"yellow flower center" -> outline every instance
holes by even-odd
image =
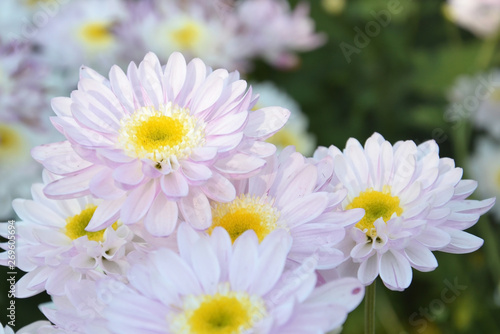
[[[85,209],[78,214],[67,218],[66,220],[65,233],[69,238],[73,240],[77,239],[86,235],[89,240],[98,241],[103,241],[105,229],[99,231],[93,232],[89,232],[85,230],[89,223],[97,207],[92,204],[88,204]],[[115,230],[118,228],[116,221],[112,226]]]
[[[129,156],[142,159],[146,158],[159,163],[166,161],[174,157],[178,160],[187,157],[191,152],[194,147],[198,147],[204,145],[204,125],[199,123],[196,118],[192,117],[186,109],[169,104],[163,105],[157,110],[153,107],[144,107],[138,110],[133,114],[122,119],[118,142]]]
[[[202,31],[201,27],[194,21],[190,21],[181,27],[171,32],[171,37],[175,44],[182,50],[188,50],[194,48],[200,39]]]
[[[335,14],[333,15],[339,14],[344,10],[345,6],[346,5],[345,0],[322,0],[322,5],[325,11],[330,14]]]
[[[27,143],[25,138],[13,127],[9,126],[6,124],[0,124],[0,162],[4,163],[13,162],[13,157],[19,157],[26,152],[27,148]]]
[[[248,230],[254,230],[260,242],[272,231],[278,227],[277,222],[280,215],[279,211],[271,205],[266,197],[258,197],[242,194],[230,203],[217,203],[212,210],[212,226],[207,230],[210,235],[216,226],[220,226],[226,229],[233,242],[242,234]]]
[[[110,22],[92,22],[84,25],[80,28],[80,36],[83,41],[89,46],[94,47],[106,47],[114,41],[114,37],[110,29]]]
[[[253,328],[256,323],[267,314],[263,300],[257,296],[252,296],[244,292],[225,291],[217,293],[213,295],[191,296],[187,297],[184,303],[184,312],[174,317],[172,323],[172,329],[175,334],[242,334]],[[226,285],[224,289],[229,289]]]
[[[372,237],[376,235],[376,231],[374,226],[374,222],[381,217],[386,223],[395,213],[398,217],[402,214],[403,210],[399,205],[401,200],[396,196],[392,196],[387,188],[382,192],[369,189],[364,192],[361,192],[358,197],[354,198],[351,203],[346,206],[346,209],[361,208],[365,210],[365,215],[355,226],[365,232],[368,236]]]
[[[297,148],[300,144],[299,140],[296,134],[293,132],[285,128],[282,128],[282,129],[266,140],[266,141],[275,145],[280,148],[284,148],[288,146],[293,145]]]

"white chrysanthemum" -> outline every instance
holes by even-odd
[[[235,189],[229,180],[245,178],[258,172],[265,164],[264,158],[276,153],[276,146],[264,142],[287,122],[289,111],[279,106],[252,110],[256,100],[245,81],[239,79],[239,74],[221,69],[213,71],[197,58],[187,64],[181,53],[173,53],[163,69],[156,55],[150,52],[138,66],[131,62],[126,74],[116,66],[111,69],[109,80],[88,68],[82,68],[78,89],[72,93],[70,98],[55,98],[52,105],[57,116],[52,119],[54,125],[69,140],[38,147],[32,151],[33,157],[50,171],[62,177],[46,186],[45,193],[50,198],[65,199],[91,194],[106,201],[96,212],[88,228],[91,231],[102,229],[120,218],[124,224],[133,224],[143,220],[146,228],[152,235],[163,236],[173,233],[180,215],[187,222],[199,229],[205,229],[210,225],[211,211],[209,200],[230,201],[235,198]]]
[[[43,184],[33,184],[32,189],[33,200],[17,199],[13,201],[13,208],[22,221],[16,223],[16,247],[17,251],[16,266],[27,273],[17,283],[16,297],[21,298],[28,297],[45,290],[52,295],[60,295],[64,293],[65,283],[73,281],[78,281],[83,278],[96,279],[105,275],[114,275],[120,277],[125,271],[128,265],[126,256],[130,251],[140,247],[144,241],[136,236],[128,227],[116,222],[109,228],[94,232],[86,232],[86,228],[101,201],[88,196],[69,200],[50,200],[43,193]],[[3,223],[0,228],[1,235],[5,237],[9,234],[7,228],[8,223]],[[0,253],[0,264],[7,265],[7,252]],[[44,173],[45,183],[53,180],[48,173]],[[6,249],[7,245],[2,243],[2,248]]]
[[[212,202],[212,225],[206,232],[211,233],[218,227],[223,227],[229,234],[233,242],[247,230],[253,230],[261,242],[266,236],[276,229],[284,229],[294,240],[287,258],[301,264],[309,257],[316,256],[318,261],[318,269],[334,268],[345,259],[345,255],[335,247],[344,238],[346,228],[350,228],[360,220],[364,214],[364,210],[353,210],[346,212],[338,210],[347,192],[342,191],[332,194],[323,190],[332,174],[333,166],[331,159],[325,159],[314,165],[291,147],[287,147],[279,156],[270,157],[262,171],[246,180],[236,181],[237,196],[235,200],[227,203]]]
[[[243,49],[239,46],[236,21],[233,13],[228,11],[215,12],[205,3],[196,1],[187,3],[182,3],[174,1],[157,1],[148,13],[140,20],[133,21],[134,31],[129,32],[133,35],[139,34],[137,40],[144,44],[145,48],[154,52],[162,61],[166,61],[172,52],[178,51],[183,53],[188,59],[201,58],[211,67],[221,67],[231,70],[239,69],[244,63]]]
[[[253,84],[254,92],[259,95],[259,99],[255,108],[259,108],[267,106],[278,105],[288,109],[291,113],[288,121],[283,128],[267,140],[277,146],[278,149],[281,150],[290,145],[294,145],[297,151],[307,156],[311,155],[316,147],[316,140],[315,136],[307,132],[309,120],[306,115],[302,112],[300,107],[297,102],[292,99],[288,94],[281,90],[273,82],[262,82],[264,83]]]
[[[282,0],[245,0],[237,3],[236,12],[242,33],[240,37],[242,42],[242,47],[247,47],[251,57],[261,57],[273,65],[282,68],[289,68],[297,65],[299,59],[295,54],[296,51],[305,51],[317,48],[325,42],[325,35],[314,33],[314,22],[309,16],[309,6],[305,3],[299,4],[293,11],[288,1]]]
[[[483,240],[463,231],[476,223],[480,216],[490,209],[495,202],[495,198],[479,201],[465,199],[473,192],[477,185],[476,181],[462,180],[462,169],[455,167],[452,159],[439,157],[437,144],[432,140],[417,146],[413,141],[398,142],[393,146],[376,133],[366,141],[364,148],[356,139],[350,139],[343,152],[333,146],[329,148],[319,148],[314,157],[318,158],[329,155],[334,159],[334,177],[331,185],[336,188],[344,188],[349,192],[343,204],[344,209],[363,208],[366,216],[353,227],[341,248],[352,258],[342,265],[346,271],[356,270],[359,279],[365,284],[370,284],[379,275],[387,287],[394,290],[403,290],[410,285],[412,278],[412,267],[420,271],[430,271],[436,268],[438,264],[432,252],[437,250],[452,253],[466,253],[474,251],[483,245]]]
[[[86,64],[97,69],[107,69],[116,61],[116,57],[119,51],[120,43],[114,31],[114,27],[126,19],[126,12],[124,4],[119,0],[108,0],[104,6],[101,0],[74,0],[53,4],[53,18],[48,19],[46,24],[40,27],[35,40],[42,48],[42,54],[53,67],[58,68],[63,67],[73,69],[82,64]]]
[[[108,304],[102,315],[108,320],[108,327],[112,333],[188,334],[193,333],[215,334],[220,333],[242,334],[247,333],[271,334],[276,333],[323,333],[340,326],[345,321],[347,314],[359,304],[363,295],[363,287],[356,279],[348,278],[337,280],[316,288],[315,263],[308,263],[293,270],[284,270],[290,240],[283,231],[273,231],[261,243],[252,231],[245,232],[233,245],[230,237],[224,229],[218,227],[210,237],[201,236],[184,223],[178,228],[180,254],[165,250],[159,250],[150,254],[145,260],[133,265],[127,276],[130,285],[116,283],[110,286],[110,281],[100,281],[98,294],[106,297],[100,300]]]
[[[500,197],[500,145],[492,140],[485,138],[480,138],[477,144],[474,152],[468,159],[467,170],[470,174],[470,176],[478,181],[479,185],[477,190],[479,195],[482,197]],[[498,221],[500,221],[500,206],[497,205],[492,208],[492,213],[494,213]]]
[[[446,11],[450,19],[459,25],[469,30],[478,36],[483,37],[492,36],[499,32],[500,24],[500,1],[496,0],[448,0]]]

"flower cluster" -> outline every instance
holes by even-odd
[[[109,0],[104,7],[100,0],[5,0],[0,2],[0,122],[0,177],[7,182],[0,192],[0,219],[15,218],[10,203],[16,196],[27,197],[32,183],[41,181],[41,169],[29,156],[28,150],[43,143],[61,140],[59,134],[50,125],[49,118],[51,111],[48,103],[53,96],[66,95],[74,89],[78,67],[85,64],[100,72],[108,71],[113,63],[125,67],[131,59],[140,62],[146,49],[155,52],[164,63],[173,51],[182,51],[187,60],[200,56],[209,66],[249,72],[255,59],[262,59],[278,69],[289,69],[299,64],[296,52],[311,50],[323,44],[325,36],[314,32],[314,25],[306,5],[299,5],[292,10],[286,0],[215,0],[211,1],[189,0],[163,1]],[[249,11],[257,10],[262,16],[257,23],[255,15],[252,20],[248,20]],[[299,117],[297,124],[304,131],[307,120]],[[304,135],[297,140],[306,141],[311,139]],[[310,151],[312,146],[306,142],[304,148]],[[13,138],[7,141],[2,138]]]
[[[494,199],[479,201],[466,199],[475,189],[476,181],[462,180],[462,172],[451,159],[439,157],[437,144],[431,141],[418,145],[408,140],[391,145],[377,132],[363,145],[351,138],[343,152],[334,146],[318,148],[312,158],[306,158],[291,145],[279,152],[267,139],[284,127],[291,112],[279,106],[259,107],[258,98],[237,73],[221,69],[213,70],[198,58],[187,62],[182,54],[174,52],[163,67],[154,53],[148,53],[140,64],[130,63],[126,72],[113,65],[107,78],[87,67],[82,67],[77,88],[69,97],[53,98],[53,125],[67,140],[35,147],[31,155],[44,166],[43,183],[32,185],[32,200],[16,199],[12,205],[22,221],[17,224],[18,267],[28,273],[17,282],[17,297],[28,297],[47,290],[54,302],[41,308],[50,321],[31,324],[30,331],[40,333],[323,333],[339,328],[364,295],[364,287],[379,277],[389,289],[402,290],[410,286],[413,268],[428,272],[438,266],[432,252],[469,253],[482,246],[482,240],[466,232],[494,203]],[[0,264],[7,265],[6,252],[0,254]],[[7,236],[6,228],[0,227],[0,235]]]

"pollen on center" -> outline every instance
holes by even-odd
[[[175,157],[178,160],[186,157],[191,153],[192,149],[203,145],[205,137],[203,124],[194,117],[190,115],[188,110],[168,103],[167,105],[161,105],[158,110],[153,107],[142,107],[133,114],[122,119],[119,134],[118,143],[129,156],[142,159],[146,158],[158,163],[160,163]]]
[[[260,297],[250,295],[245,292],[230,291],[225,285],[218,293],[211,295],[189,296],[184,300],[183,312],[174,317],[171,322],[171,328],[175,334],[239,334],[246,333],[253,328],[258,321],[267,315],[267,312],[263,301]]]
[[[77,239],[86,235],[89,240],[96,241],[103,241],[105,229],[99,231],[93,232],[86,231],[85,229],[88,225],[98,206],[92,204],[88,204],[84,210],[77,214],[66,219],[65,233],[69,238],[73,240]],[[112,226],[115,230],[118,226],[116,221]]]
[[[227,203],[217,203],[212,210],[212,226],[207,230],[210,235],[216,226],[220,226],[224,228],[230,236],[233,242],[242,234],[248,230],[254,230],[260,242],[272,231],[278,227],[277,223],[280,215],[279,211],[272,205],[270,200],[266,197],[260,197],[243,194],[231,202]]]
[[[365,216],[354,226],[366,232],[368,236],[374,236],[374,222],[381,217],[386,223],[395,213],[398,217],[403,213],[403,209],[400,206],[400,199],[396,196],[392,196],[389,190],[385,188],[382,192],[369,189],[363,192],[362,192],[347,205],[345,209],[361,208],[365,210]]]

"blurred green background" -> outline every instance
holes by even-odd
[[[326,12],[320,0],[312,0],[311,15],[316,22],[317,30],[328,35],[328,42],[317,50],[301,54],[301,63],[296,69],[284,72],[271,67],[263,62],[258,62],[255,69],[246,79],[257,81],[273,81],[296,100],[310,119],[310,131],[316,135],[319,145],[327,146],[332,145],[343,148],[347,139],[352,136],[363,143],[375,130],[392,142],[409,139],[420,142],[434,138],[440,146],[440,157],[454,157],[458,166],[463,166],[465,158],[472,148],[478,133],[465,122],[459,126],[446,122],[443,115],[448,104],[446,94],[458,76],[483,71],[497,65],[500,59],[496,50],[446,19],[443,13],[444,1],[430,1],[402,0],[397,2],[401,11],[391,15],[390,23],[369,39],[368,45],[351,54],[349,63],[340,47],[343,42],[355,47],[356,28],[364,31],[368,23],[375,20],[373,13],[388,9],[389,0],[347,0],[344,9],[336,14]],[[498,243],[500,226],[490,217],[485,217],[469,231],[485,239],[485,244],[480,250],[468,255],[437,254],[439,267],[431,273],[414,272],[414,280],[404,293],[387,290],[380,281],[377,287],[377,332],[390,334],[415,333],[500,333],[500,297],[498,289],[500,278]],[[44,294],[28,300],[17,300],[16,328],[43,318],[36,305],[49,299]],[[343,333],[361,333],[363,329],[363,308],[361,304],[348,318]],[[0,308],[6,310],[7,280],[1,279]],[[6,269],[0,267],[1,277],[6,277]],[[4,311],[0,320],[5,325]],[[456,292],[449,288],[450,284],[455,286]],[[293,7],[299,2],[291,0]]]

